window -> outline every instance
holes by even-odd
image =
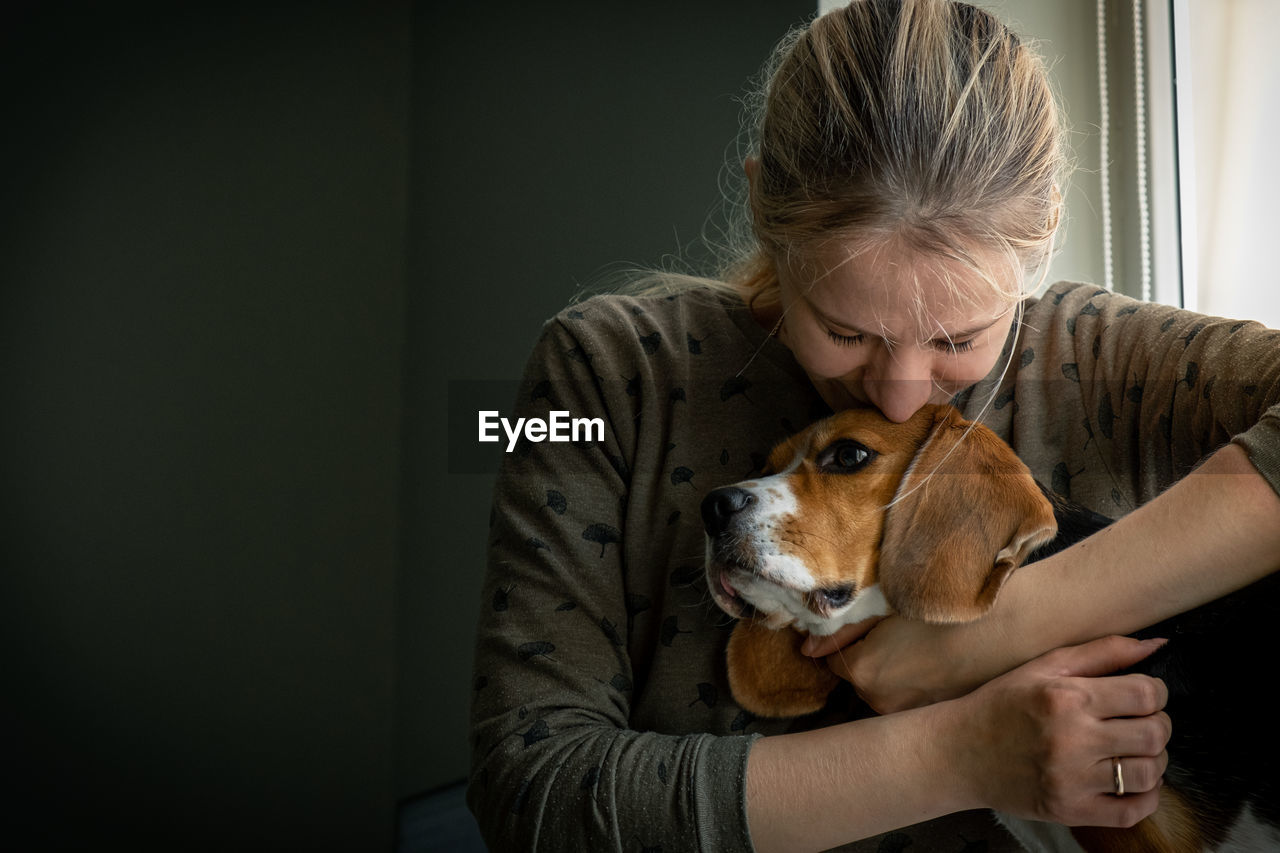
[[[1177,98],[1178,171],[1180,191],[1195,201],[1183,229],[1182,246],[1190,307],[1210,314],[1259,320],[1280,329],[1280,275],[1273,260],[1280,215],[1280,76],[1280,21],[1274,0],[1173,0],[1171,20],[1178,88],[1190,87]]]
[[[1050,279],[1092,280],[1128,294],[1221,316],[1258,320],[1280,329],[1280,274],[1270,260],[1280,213],[1280,104],[1280,22],[1276,0],[1075,0],[1049,5],[1040,0],[985,0],[983,4],[1024,34],[1038,40],[1068,111],[1079,168],[1069,188],[1065,247],[1050,272]],[[844,0],[819,0],[821,13],[844,4]]]

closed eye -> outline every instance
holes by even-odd
[[[827,334],[836,344],[843,346],[852,346],[860,344],[865,340],[865,335],[861,334],[853,335],[844,335],[828,329]]]
[[[944,338],[929,342],[934,348],[948,354],[958,354],[971,351],[974,347],[974,340],[954,341]],[[847,335],[828,329],[827,334],[832,341],[841,346],[854,346],[864,343],[866,338],[865,334]]]
[[[957,354],[967,352],[972,350],[974,346],[974,339],[962,341],[952,341],[948,339],[938,339],[932,341],[932,345],[937,349],[950,354]]]

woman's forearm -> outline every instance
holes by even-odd
[[[1046,654],[957,699],[823,729],[760,739],[752,746],[747,765],[747,819],[755,848],[761,852],[820,850],[960,810],[987,807],[1020,817],[1077,825],[1128,826],[1155,810],[1158,800],[1157,784],[1168,759],[1163,750],[1171,729],[1162,709],[1168,694],[1158,680],[1135,674],[1112,679],[1097,677],[1135,664],[1163,642],[1110,637]],[[1126,755],[1135,785],[1126,797],[1112,797],[1110,755]]]
[[[1001,596],[989,628],[998,633],[1010,652],[1009,667],[1049,649],[1114,633],[1129,633],[1220,597],[1280,569],[1280,498],[1237,445],[1227,445],[1163,494],[1093,536],[1049,558],[1016,571]]]
[[[885,620],[861,641],[841,649],[840,637],[814,644],[811,653],[825,656],[834,671],[855,684],[861,697],[882,714],[957,697],[1048,650],[1112,634],[1130,633],[1239,589],[1280,568],[1280,498],[1238,447],[1229,444],[1160,496],[1080,543],[1012,573],[991,613],[972,623],[937,626],[894,618]]]
[[[754,847],[759,852],[820,850],[982,804],[969,798],[964,781],[957,776],[955,756],[950,753],[953,703],[943,703],[887,716],[864,719],[824,729],[764,738],[753,744],[747,767],[747,813]]]

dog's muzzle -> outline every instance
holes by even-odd
[[[734,517],[754,503],[756,499],[754,495],[744,489],[734,486],[729,486],[716,489],[707,494],[701,504],[701,514],[707,535],[714,538],[719,537],[727,531]]]
[[[744,538],[738,526],[743,514],[757,503],[756,495],[735,485],[716,489],[706,495],[701,504],[701,513],[707,538],[706,568],[708,587],[716,604],[727,614],[734,617],[748,616],[755,611],[752,605],[741,596],[733,584],[731,576],[733,572],[751,573],[755,571],[756,558],[745,545]]]

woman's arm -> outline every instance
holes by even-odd
[[[1097,534],[1049,558],[1019,569],[1012,575],[990,615],[974,623],[955,626],[930,626],[899,619],[886,619],[862,641],[828,658],[834,670],[852,681],[871,705],[882,713],[954,697],[1049,649],[1113,633],[1128,633],[1227,594],[1280,569],[1280,497],[1254,467],[1240,446],[1227,445],[1164,493]],[[809,648],[814,655],[831,654],[849,634],[845,632]]]
[[[862,643],[831,660],[837,672],[852,678],[873,706],[883,710],[912,706],[958,694],[1054,646],[1139,629],[1227,594],[1280,567],[1280,331],[1135,300],[1088,286],[1064,284],[1055,286],[1028,309],[1018,343],[1020,368],[1005,375],[1000,389],[983,384],[972,397],[1004,402],[987,412],[1035,472],[1065,495],[1109,516],[1123,516],[1104,533],[1014,573],[991,616],[971,625],[936,628],[887,619]],[[838,643],[815,644],[818,655],[834,650]]]
[[[1044,648],[1081,641],[1107,633],[1129,633],[1232,592],[1280,569],[1280,497],[1250,462],[1242,448],[1229,443],[1160,496],[1096,534],[1055,557],[1029,566],[1001,611],[1002,631],[1011,640],[1022,637],[1020,654],[1036,654]]]
[[[631,722],[641,688],[656,689],[643,662],[633,658],[632,621],[638,606],[628,595],[625,546],[637,534],[628,532],[625,497],[634,495],[635,399],[615,377],[636,374],[626,359],[642,348],[624,305],[585,303],[547,324],[531,356],[512,417],[549,419],[552,410],[566,410],[576,417],[602,417],[608,426],[603,441],[526,443],[503,457],[490,520],[488,561],[477,628],[471,718],[472,771],[467,798],[491,851],[520,850],[745,849],[749,843],[740,801],[751,734],[716,736],[682,726],[688,698],[672,706],[672,724],[661,730],[641,730]]]
[[[813,731],[761,739],[752,746],[747,769],[747,814],[754,846],[759,852],[818,850],[968,808],[991,807],[1016,816],[1079,825],[1130,826],[1157,808],[1158,782],[1168,760],[1163,750],[1171,729],[1162,709],[1168,694],[1159,680],[1139,675],[1105,678],[1093,677],[1136,663],[1164,642],[1112,637],[1084,645],[1056,650],[959,699]],[[1125,756],[1125,778],[1134,782],[1124,798],[1110,796],[1112,755]]]

